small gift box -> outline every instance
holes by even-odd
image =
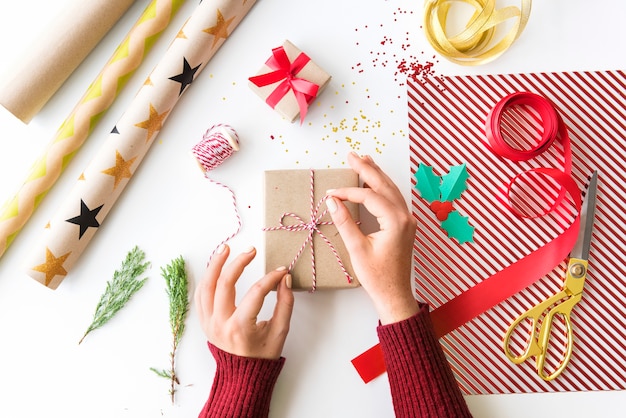
[[[260,70],[257,75],[249,78],[251,89],[264,100],[271,107],[290,122],[294,122],[300,115],[301,124],[306,116],[308,107],[311,103],[330,81],[331,76],[322,69],[305,54],[290,42],[286,40],[283,45],[272,50],[272,54]]]
[[[288,267],[292,275],[292,289],[297,290],[335,289],[356,287],[360,284],[354,274],[346,248],[336,228],[333,224],[325,204],[327,190],[341,187],[358,186],[358,175],[350,169],[322,169],[320,170],[278,170],[265,172],[265,260],[267,273],[281,266]],[[358,222],[359,218],[358,205],[344,201],[354,220]]]

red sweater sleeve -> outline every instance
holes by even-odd
[[[412,417],[434,417],[438,418],[451,417],[472,417],[440,344],[436,338],[430,317],[428,305],[423,304],[416,315],[403,321],[378,327],[378,333],[388,374],[396,418]]]
[[[271,397],[274,386],[285,361],[282,357],[276,360],[249,358],[237,356],[226,352],[208,342],[209,348],[216,361],[216,371],[212,388],[209,397],[198,418],[268,418]]]

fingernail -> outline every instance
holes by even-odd
[[[287,267],[285,266],[281,266],[277,268],[276,267],[276,271],[286,271],[287,269]]]
[[[222,254],[225,250],[226,247],[225,244],[220,244],[222,245],[219,245],[215,252],[217,254]]]
[[[292,276],[289,274],[288,273],[285,277],[285,284],[287,288],[291,289],[292,287]]]
[[[249,247],[244,250],[244,253],[250,253],[254,251],[255,249],[254,245]]]
[[[350,154],[360,159],[361,158],[355,151],[351,151]]]
[[[333,197],[326,199],[326,205],[329,211],[329,212],[334,213],[337,211],[337,204]]]
[[[337,189],[328,189],[326,192],[326,194],[330,194],[332,193]]]

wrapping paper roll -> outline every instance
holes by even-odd
[[[92,0],[87,2],[76,1],[60,13],[43,32],[36,43],[25,53],[21,61],[12,66],[0,86],[0,104],[25,123],[30,121],[48,101],[132,4],[136,0]]]
[[[169,24],[173,16],[185,0],[152,0],[146,9],[75,107],[63,123],[46,149],[34,164],[32,170],[16,195],[5,204],[0,211],[0,257],[26,223],[39,203],[54,184],[71,158],[85,141],[105,111],[111,106],[120,90],[143,60],[154,40]]]
[[[45,228],[42,241],[37,245],[27,266],[29,275],[50,288],[58,287],[98,229],[144,157],[181,96],[200,73],[215,53],[255,3],[254,0],[204,0],[194,11],[116,125],[104,145],[85,170],[62,206]]]

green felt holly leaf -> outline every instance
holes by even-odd
[[[451,211],[446,220],[441,223],[442,228],[447,232],[449,238],[456,238],[460,244],[467,242],[473,242],[474,227],[469,224],[469,218],[461,215],[456,211]]]
[[[452,201],[460,198],[462,193],[467,189],[466,181],[469,177],[465,163],[457,166],[451,166],[448,174],[442,175],[442,181],[440,186],[441,198],[442,201]]]
[[[440,200],[441,193],[440,192],[441,177],[433,174],[433,167],[420,163],[417,170],[414,175],[417,181],[416,188],[419,192],[421,197],[431,203]]]

